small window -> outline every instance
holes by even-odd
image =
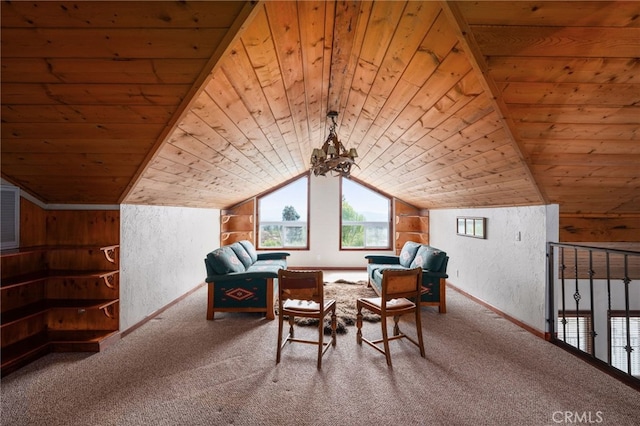
[[[391,200],[381,194],[351,180],[342,178],[341,183],[341,249],[391,249],[391,240]]]
[[[1,213],[0,217],[1,225],[0,233],[1,237],[1,248],[6,249],[19,248],[19,231],[20,217],[20,191],[18,187],[7,185],[1,185],[1,201],[0,199]]]
[[[308,176],[305,175],[268,194],[258,198],[258,249],[286,248],[291,249],[308,249],[308,205],[309,181]]]

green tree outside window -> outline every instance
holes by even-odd
[[[366,217],[358,212],[351,206],[343,195],[342,200],[342,219],[343,223],[342,232],[342,247],[364,247],[364,237],[365,229],[363,225],[349,225],[344,223],[351,222],[361,222],[366,221]]]

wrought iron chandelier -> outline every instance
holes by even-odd
[[[329,171],[335,176],[349,177],[351,168],[355,163],[355,158],[358,156],[355,147],[347,150],[339,140],[335,131],[336,127],[336,118],[339,114],[334,111],[329,111],[327,117],[331,118],[332,123],[329,129],[329,135],[321,148],[315,148],[312,153],[311,158],[311,169],[316,176],[325,176]]]

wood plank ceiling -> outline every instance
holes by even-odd
[[[2,176],[47,203],[142,204],[224,208],[272,188],[308,170],[311,150],[321,145],[328,133],[327,110],[339,111],[337,133],[345,146],[358,148],[358,167],[351,172],[355,178],[421,208],[480,207],[558,203],[563,213],[623,214],[640,211],[640,129],[640,2],[450,2],[420,1],[182,2],[11,2],[2,4]]]

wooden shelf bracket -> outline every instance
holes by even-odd
[[[118,246],[109,246],[107,247],[102,247],[101,250],[102,250],[104,254],[106,259],[111,263],[116,263],[115,257],[116,251]]]
[[[107,287],[111,289],[115,289],[115,273],[113,273],[106,275],[102,276],[104,282],[106,286]]]
[[[102,308],[102,310],[105,316],[109,318],[114,318],[115,316],[115,306],[112,304]]]

